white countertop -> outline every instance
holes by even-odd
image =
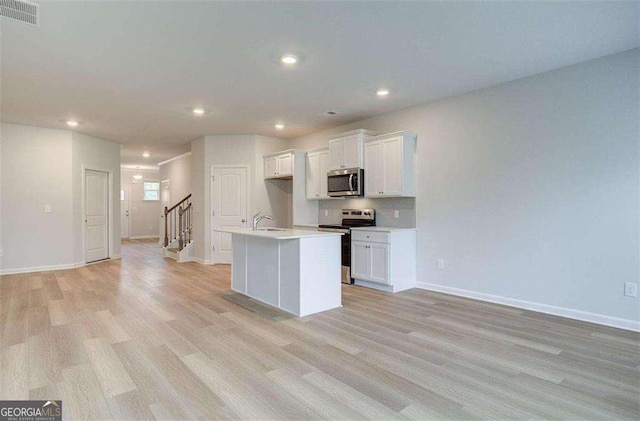
[[[317,231],[298,229],[278,229],[278,231],[270,231],[259,229],[254,231],[250,228],[220,228],[213,231],[250,236],[279,240],[294,239],[317,237],[339,236],[344,234],[342,233]]]
[[[372,227],[352,227],[351,230],[364,231],[388,232],[407,231],[414,231],[418,229],[416,228],[402,228],[390,227],[374,226]]]
[[[318,228],[318,224],[294,224],[294,228],[296,227],[313,228]]]

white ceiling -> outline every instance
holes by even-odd
[[[41,25],[36,27],[1,19],[2,121],[65,129],[64,121],[69,118],[79,119],[81,132],[124,143],[123,163],[144,163],[140,153],[149,149],[153,156],[146,162],[158,162],[188,150],[188,140],[207,134],[257,134],[289,138],[326,128],[618,52],[638,47],[638,2],[256,2],[41,1]],[[284,52],[296,53],[302,59],[295,68],[284,68],[277,59]],[[375,97],[376,87],[389,87],[392,93],[385,99]],[[204,117],[194,117],[189,110],[196,105],[209,110]],[[272,128],[277,120],[287,125],[281,133]],[[323,115],[328,109],[340,112],[336,117]]]

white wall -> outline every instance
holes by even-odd
[[[193,223],[194,257],[199,261],[204,263],[205,247],[205,215],[209,215],[205,211],[205,179],[208,175],[205,171],[205,137],[194,139],[191,143],[191,150],[192,154],[191,163],[191,183],[192,189]]]
[[[121,168],[121,185],[127,185],[130,189],[130,214],[129,218],[130,230],[130,238],[159,236],[161,208],[160,201],[144,201],[144,181],[154,181],[160,183],[160,174],[159,170],[144,169],[139,169],[139,174],[143,175],[143,179],[138,181],[133,179],[133,175],[136,174],[136,169]],[[124,220],[120,223],[126,223]]]
[[[216,165],[248,165],[250,169],[250,199],[249,218],[258,211],[275,216],[276,221],[265,221],[264,226],[274,225],[283,226],[291,226],[290,211],[287,204],[290,200],[291,182],[281,181],[277,182],[265,181],[263,177],[263,155],[285,149],[287,142],[283,140],[260,136],[250,135],[223,135],[219,136],[208,136],[192,141],[191,160],[194,213],[194,226],[195,256],[198,261],[211,262],[211,223],[209,215],[211,214],[211,166]]]
[[[72,170],[72,132],[3,123],[2,128],[2,214],[1,220],[3,237],[3,270],[69,264],[75,263],[73,225],[73,192],[71,180]],[[45,205],[51,205],[51,213],[44,213]]]
[[[363,127],[385,133],[404,129],[418,134],[418,176],[416,206],[418,234],[418,279],[429,287],[459,293],[474,294],[486,299],[502,298],[540,304],[549,312],[556,306],[569,315],[625,325],[638,320],[638,299],[623,296],[623,282],[638,282],[639,192],[638,142],[639,92],[638,49],[493,87],[302,137],[291,142],[290,147],[305,149],[326,145],[326,135]],[[436,270],[437,258],[445,259],[446,269]]]
[[[72,131],[72,144],[73,164],[72,173],[74,212],[74,233],[75,255],[76,262],[84,262],[84,248],[83,229],[84,225],[83,208],[84,169],[91,169],[109,172],[110,194],[109,241],[111,258],[120,256],[120,203],[119,199],[120,185],[120,166],[121,144],[97,138]]]
[[[2,224],[2,196],[3,198],[2,191],[2,157],[3,131],[3,127],[0,123],[0,272],[3,267],[3,257]],[[1,88],[0,89],[0,96],[1,94]],[[1,87],[1,82],[0,86]]]
[[[170,186],[170,197],[171,205],[175,204],[191,193],[191,153],[180,156],[160,166],[160,180],[169,180]]]
[[[113,195],[119,192],[120,145],[99,139],[64,130],[58,130],[2,123],[2,177],[1,216],[3,251],[2,271],[8,272],[76,265],[83,263],[82,165],[112,171],[113,176]],[[111,231],[119,234],[119,201],[115,201],[111,212],[117,211],[112,220]],[[119,241],[112,245],[112,256],[120,255]],[[51,205],[51,213],[44,213],[45,205]]]

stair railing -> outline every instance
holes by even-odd
[[[178,240],[179,250],[181,250],[191,242],[191,233],[192,229],[191,220],[191,213],[192,209],[191,198],[192,194],[190,194],[173,206],[164,208],[164,247],[167,247],[171,243]]]

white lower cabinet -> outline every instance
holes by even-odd
[[[359,279],[370,279],[371,269],[371,254],[368,249],[369,245],[368,243],[352,240],[351,245],[351,277]]]
[[[389,285],[389,244],[369,243],[357,241],[352,241],[352,277],[373,282]]]
[[[389,231],[369,230],[362,228],[352,229],[351,256],[351,275],[356,285],[365,286],[389,292],[397,292],[415,287],[416,277],[416,231],[412,229],[389,229]]]

